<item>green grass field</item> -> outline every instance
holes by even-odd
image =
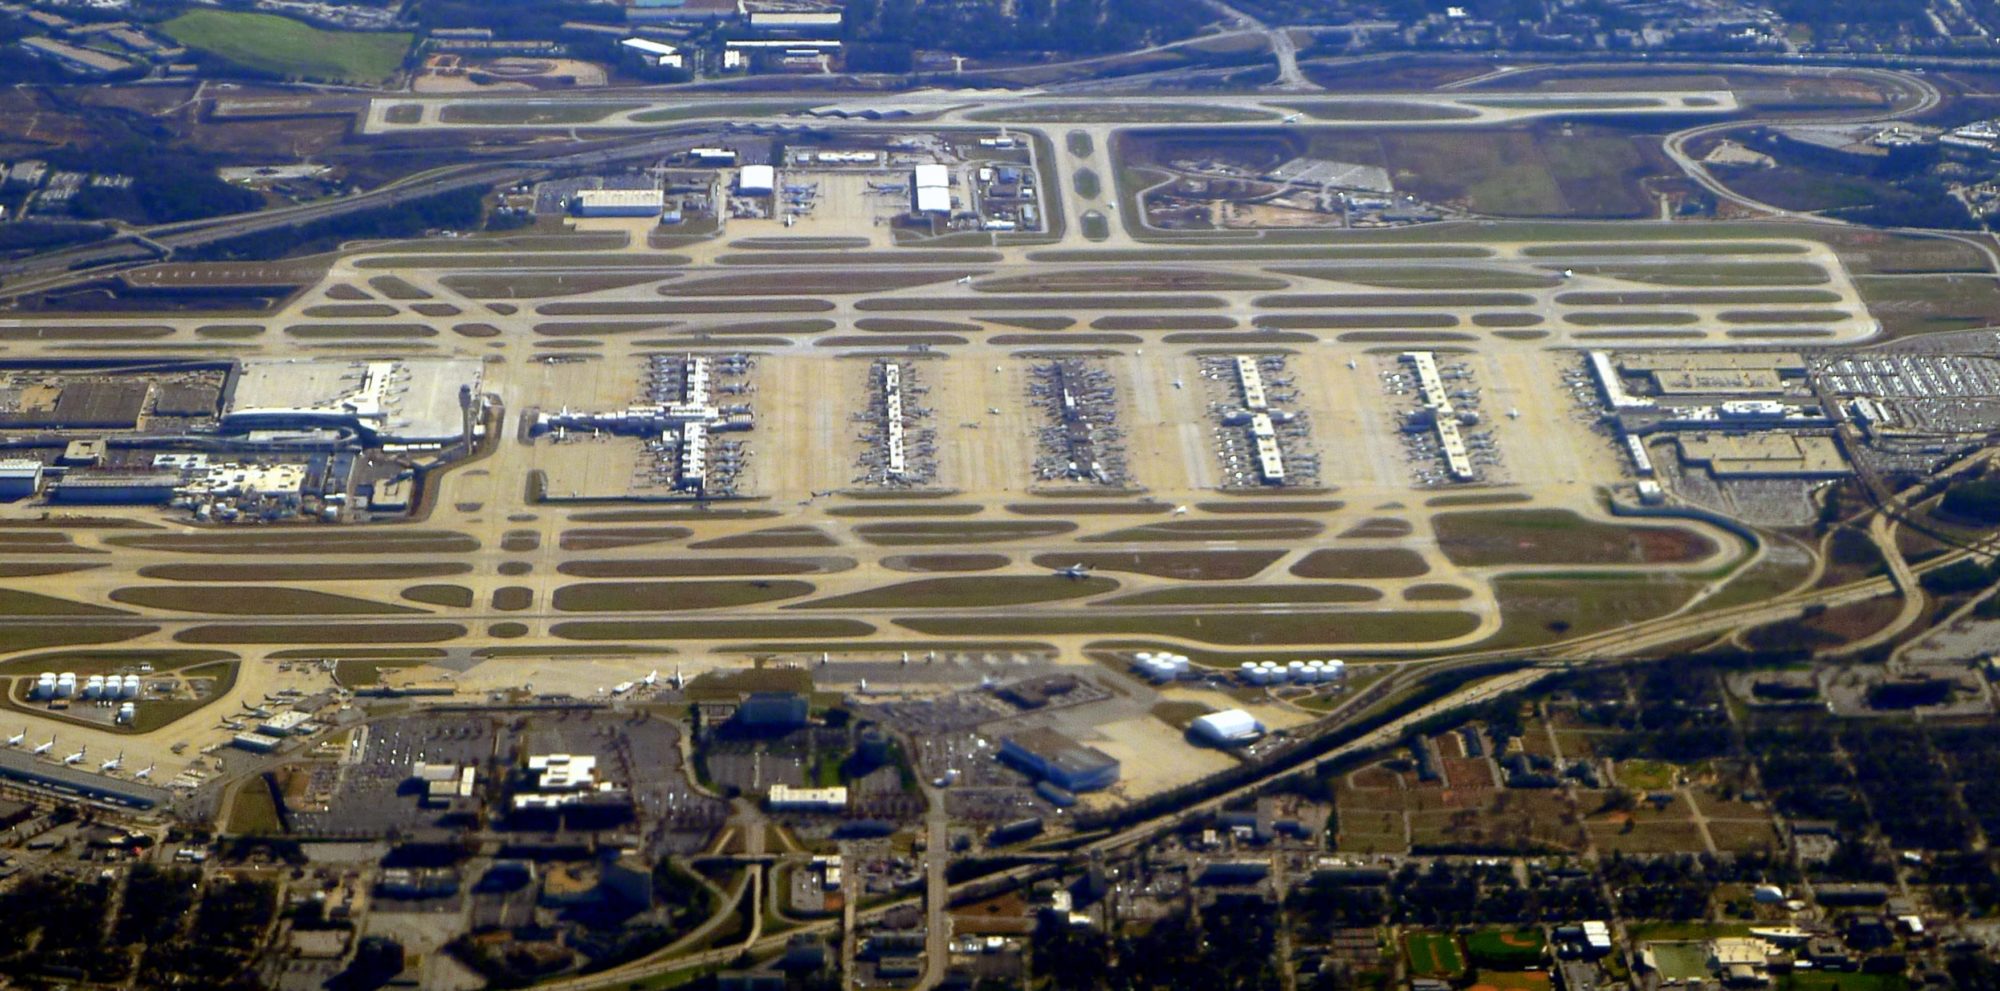
[[[1405,946],[1409,959],[1411,972],[1417,975],[1446,978],[1455,977],[1465,972],[1465,963],[1455,937],[1447,933],[1412,932],[1405,935]]]
[[[165,22],[161,28],[176,41],[251,69],[311,79],[375,84],[395,74],[414,37],[407,32],[354,32],[321,30],[297,21],[269,14],[199,9]]]
[[[1476,932],[1466,938],[1466,948],[1471,959],[1481,968],[1521,968],[1537,966],[1541,961],[1546,941],[1540,931],[1532,929],[1514,930],[1490,929]]]

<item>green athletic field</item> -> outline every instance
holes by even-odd
[[[198,9],[165,22],[161,29],[181,44],[210,53],[247,68],[289,76],[341,82],[376,83],[388,78],[399,68],[414,36],[406,32],[359,32],[322,30],[291,19],[268,14]]]

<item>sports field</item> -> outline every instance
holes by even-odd
[[[1418,931],[1406,934],[1404,940],[1412,974],[1431,977],[1446,978],[1455,977],[1465,972],[1465,962],[1455,937],[1450,934]]]
[[[1540,931],[1531,929],[1517,930],[1492,929],[1476,932],[1465,938],[1469,957],[1480,967],[1523,967],[1532,966],[1540,962],[1545,946],[1545,939]],[[1482,972],[1482,977],[1490,976]]]
[[[288,76],[336,82],[377,83],[397,72],[413,38],[408,32],[357,32],[321,30],[291,19],[268,14],[198,9],[166,22],[160,27],[176,41],[251,69]]]

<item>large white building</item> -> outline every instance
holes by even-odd
[[[775,167],[768,165],[744,165],[739,172],[737,191],[741,196],[771,195],[776,189],[776,174]]]
[[[570,207],[575,215],[582,217],[654,217],[661,214],[665,207],[664,192],[659,189],[601,189],[579,191],[571,198]]]
[[[932,213],[947,214],[951,211],[950,171],[946,166],[939,164],[921,164],[914,167],[913,184],[913,210],[918,213]]]
[[[1246,711],[1238,709],[1232,709],[1208,714],[1194,720],[1189,729],[1198,738],[1218,746],[1233,746],[1256,738],[1264,732],[1264,726]]]
[[[483,365],[476,359],[407,358],[394,360],[358,361],[315,359],[260,359],[243,361],[228,385],[221,425],[227,433],[260,430],[352,430],[377,443],[450,444],[466,437],[468,414],[481,389]]]
[[[638,58],[649,66],[680,69],[685,67],[685,58],[680,49],[673,45],[641,38],[628,38],[621,40],[620,45],[626,54]]]

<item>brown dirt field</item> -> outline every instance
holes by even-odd
[[[1164,315],[1111,315],[1098,318],[1090,324],[1093,329],[1111,331],[1215,331],[1236,329],[1238,322],[1234,317],[1201,314],[1187,315]]]
[[[999,293],[1140,292],[1258,291],[1283,288],[1288,284],[1279,279],[1218,271],[1123,268],[1094,270],[1075,269],[989,279],[975,283],[975,291]]]
[[[375,297],[364,289],[347,283],[337,283],[328,287],[326,294],[328,298],[345,301],[368,300],[373,300]]]
[[[1478,617],[1460,612],[1178,612],[1167,615],[1122,616],[1048,611],[1024,615],[986,616],[975,615],[896,617],[896,624],[919,633],[936,636],[972,636],[1143,635],[1166,636],[1222,646],[1375,643],[1440,640],[1461,636],[1477,628]]]
[[[1228,304],[1224,299],[1211,296],[1163,296],[1072,296],[1007,298],[941,297],[908,298],[874,297],[859,300],[854,305],[857,310],[874,312],[945,311],[966,312],[1055,311],[1084,309],[1107,310],[1173,310],[1224,309]]]
[[[1223,540],[1302,540],[1316,536],[1324,530],[1324,524],[1317,521],[1279,517],[1233,520],[1179,520],[1151,523],[1081,538],[1085,542],[1218,541]]]
[[[521,586],[507,586],[495,590],[492,597],[493,607],[503,611],[519,611],[527,608],[533,603],[534,593],[532,589]]]
[[[1626,526],[1588,521],[1567,510],[1495,510],[1441,513],[1432,518],[1440,549],[1455,563],[1464,566],[1493,566],[1513,564],[1663,564],[1695,561],[1714,553],[1717,546],[1705,536],[1672,526]]]
[[[598,528],[580,528],[563,531],[559,539],[559,547],[564,550],[596,550],[640,546],[683,539],[691,535],[693,531],[685,527],[665,526],[648,527]]]
[[[1343,508],[1345,503],[1338,500],[1303,499],[1293,500],[1269,499],[1239,499],[1230,501],[1198,503],[1196,507],[1205,512],[1221,514],[1319,513],[1332,512]]]
[[[464,586],[445,584],[426,584],[407,587],[400,593],[403,598],[413,601],[442,607],[459,608],[469,608],[474,600],[473,590]]]
[[[1416,602],[1459,601],[1472,597],[1473,591],[1456,585],[1437,583],[1412,585],[1404,590],[1403,597],[1405,601]]]
[[[871,318],[858,319],[854,324],[855,329],[873,333],[904,334],[949,333],[981,333],[986,329],[975,324],[910,318]]]
[[[479,549],[476,538],[450,531],[387,528],[373,531],[343,531],[307,526],[292,528],[271,527],[246,533],[195,533],[147,535],[116,535],[104,539],[107,544],[179,553],[222,554],[440,554],[463,553]]]
[[[106,326],[67,325],[53,326],[0,327],[0,340],[21,341],[54,340],[58,341],[139,340],[167,337],[174,333],[173,328],[165,326]]]
[[[349,304],[325,304],[306,307],[302,312],[304,316],[320,319],[369,318],[392,317],[399,312],[395,306],[378,303],[351,303]]]
[[[1065,522],[992,521],[873,523],[854,527],[855,534],[873,545],[888,546],[994,542],[1059,535],[1079,529],[1076,524]]]
[[[524,624],[516,622],[501,622],[488,625],[486,629],[488,635],[495,638],[506,639],[517,638],[526,635],[530,629]]]
[[[786,526],[765,529],[696,542],[689,545],[691,549],[774,549],[830,547],[839,546],[839,541],[820,530],[810,526]]]
[[[662,522],[692,520],[740,520],[773,518],[783,514],[775,510],[738,507],[689,506],[685,507],[649,509],[581,511],[571,513],[568,518],[577,523],[609,523]]]
[[[0,588],[0,616],[60,616],[93,617],[132,616],[130,611],[110,608],[17,589]]]
[[[1058,331],[1067,329],[1076,323],[1075,318],[1056,316],[975,316],[974,319],[991,324],[1034,331]]]
[[[389,299],[403,301],[432,299],[431,294],[396,276],[390,275],[371,277],[367,283],[378,292]]]
[[[435,337],[439,331],[424,324],[296,324],[283,328],[286,335],[306,339],[406,339]]]
[[[516,561],[501,562],[496,571],[503,576],[515,577],[532,573],[534,567],[530,562]]]
[[[225,563],[149,565],[139,569],[138,574],[146,578],[193,582],[272,582],[350,580],[390,580],[440,577],[467,573],[473,570],[471,564],[459,562],[300,562],[243,564]]]
[[[1319,340],[1312,334],[1263,331],[1254,333],[1244,332],[1188,332],[1167,334],[1162,339],[1163,343],[1171,344],[1257,347],[1261,345],[1286,344],[1307,344]]]
[[[147,624],[89,624],[72,622],[61,624],[11,624],[0,627],[0,653],[47,647],[92,645],[118,642],[157,632],[159,627]]]
[[[1272,314],[1261,317],[1259,322],[1265,327],[1283,330],[1350,330],[1392,328],[1433,329],[1455,327],[1459,322],[1457,317],[1449,314],[1397,312],[1393,313],[1331,313],[1309,314]]]
[[[747,579],[735,580],[640,582],[598,582],[566,585],[555,589],[551,602],[554,609],[569,612],[601,612],[608,611],[657,612],[722,608],[759,604],[804,596],[816,590],[811,583],[793,580]]]
[[[0,562],[0,578],[15,578],[38,577],[69,573],[103,567],[105,565],[94,563],[57,564],[44,564],[21,562]]]
[[[195,332],[197,337],[208,339],[238,340],[258,336],[264,333],[264,328],[256,325],[204,325],[196,327]]]
[[[168,585],[164,586],[134,586],[116,589],[109,595],[113,601],[159,609],[212,614],[269,616],[280,615],[332,615],[419,613],[426,611],[417,608],[303,589],[254,585],[218,587]]]
[[[1381,579],[1417,577],[1428,572],[1429,568],[1421,556],[1414,551],[1402,548],[1360,549],[1346,548],[1323,548],[1311,552],[1292,566],[1289,572],[1298,577],[1334,579]]]
[[[411,304],[410,309],[422,316],[433,318],[443,318],[459,316],[464,312],[458,307],[452,304],[435,302],[425,303],[420,302]]]
[[[1155,577],[1188,580],[1242,580],[1258,575],[1286,553],[1276,550],[1184,550],[1175,551],[1096,552],[1054,553],[1038,555],[1032,560],[1037,566],[1056,569],[1080,563],[1097,570],[1143,574]]]
[[[852,570],[858,563],[852,558],[833,556],[818,557],[728,558],[660,558],[571,561],[558,564],[558,573],[583,578],[664,578],[823,574]]]
[[[874,335],[838,335],[820,338],[814,341],[815,346],[825,348],[900,348],[923,347],[950,347],[968,344],[968,339],[950,335],[900,335],[878,334]]]
[[[174,634],[175,641],[185,643],[230,644],[321,643],[351,644],[370,643],[431,643],[459,638],[467,634],[466,628],[457,623],[425,623],[253,624],[212,624],[188,628]]]
[[[499,336],[502,332],[496,327],[490,324],[480,323],[465,323],[454,325],[452,329],[454,333],[469,338],[490,338]]]
[[[1252,585],[1188,586],[1148,590],[1103,600],[1092,605],[1117,606],[1170,606],[1238,604],[1251,605],[1305,605],[1371,602],[1383,598],[1382,591],[1364,586],[1341,584],[1304,585],[1300,584],[1256,584]]]
[[[539,532],[530,530],[511,530],[502,535],[501,550],[512,553],[523,553],[535,551],[541,546],[541,536]]]
[[[1021,605],[1086,597],[1116,590],[1120,583],[1110,579],[1092,576],[1074,580],[1056,576],[1005,576],[945,577],[914,580],[792,606],[803,609],[966,608]]]
[[[1173,508],[1171,504],[1151,501],[1128,502],[1111,500],[1097,501],[1018,503],[1006,504],[1006,510],[1020,515],[1037,516],[1139,515],[1155,515],[1168,513]]]
[[[538,335],[552,337],[578,337],[586,335],[608,336],[621,334],[650,332],[676,326],[678,321],[551,321],[534,324],[533,331]],[[539,345],[546,347],[564,346],[559,342]]]
[[[536,307],[536,313],[547,316],[629,316],[710,314],[823,312],[835,309],[835,303],[820,299],[789,297],[769,298],[667,301],[610,301],[545,303]]]
[[[780,280],[761,274],[732,274],[692,279],[663,286],[658,291],[665,296],[845,295],[866,292],[881,292],[949,282],[976,273],[971,270],[933,270],[913,271],[884,268],[880,270],[813,270],[787,271]]]
[[[1337,539],[1391,539],[1409,536],[1413,531],[1413,525],[1405,519],[1386,517],[1375,517],[1363,521],[1339,534]]]
[[[1475,313],[1471,319],[1475,326],[1490,328],[1530,327],[1542,324],[1545,318],[1538,314],[1523,312]]]
[[[877,503],[871,504],[834,507],[827,510],[828,515],[845,518],[920,517],[932,516],[949,517],[976,515],[984,510],[983,506],[974,504],[914,503]]]
[[[444,276],[440,281],[444,286],[469,298],[482,300],[573,295],[628,287],[675,277],[676,273],[661,271],[637,272],[584,272],[566,273],[559,276],[545,275],[524,276],[469,274]]]
[[[910,572],[954,572],[991,570],[1006,566],[1012,559],[1005,555],[972,553],[960,554],[935,554],[895,555],[883,558],[880,564],[892,570]]]
[[[989,338],[989,343],[1003,347],[1040,347],[1065,345],[1111,347],[1144,344],[1144,339],[1131,335],[1076,332],[1068,332],[1057,334],[999,334]]]
[[[854,620],[760,618],[747,620],[575,621],[556,624],[551,631],[558,637],[575,640],[718,640],[760,638],[845,638],[866,636],[875,632],[874,625]]]

